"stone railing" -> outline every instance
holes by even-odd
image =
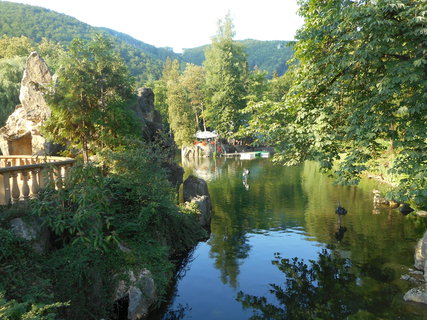
[[[7,204],[17,202],[20,200],[27,200],[31,198],[37,197],[39,190],[45,186],[50,181],[54,181],[57,188],[62,186],[62,182],[66,177],[67,169],[75,163],[75,160],[70,158],[46,156],[44,157],[36,156],[17,155],[19,156],[0,156],[0,204]]]

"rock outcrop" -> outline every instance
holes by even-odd
[[[165,134],[161,115],[159,111],[155,109],[154,102],[155,96],[151,88],[139,88],[137,92],[137,103],[129,107],[134,111],[136,117],[141,124],[142,134],[147,141],[159,143],[164,151],[167,155],[168,160],[162,164],[162,167],[166,169],[168,179],[174,187],[178,190],[183,181],[183,176],[184,172],[183,168],[176,164],[174,159],[176,146],[175,145],[173,139]]]
[[[416,302],[420,303],[427,304],[427,230],[423,237],[417,244],[415,252],[415,263],[414,265],[416,269],[422,271],[424,274],[424,283],[420,286],[412,289],[407,292],[404,296],[404,300],[407,301]]]
[[[35,251],[40,253],[44,253],[50,249],[51,247],[50,239],[51,235],[49,229],[44,225],[40,219],[32,217],[26,217],[25,219],[21,218],[15,218],[10,221],[10,230],[17,236],[26,240],[30,242],[32,247]]]
[[[151,88],[139,88],[137,92],[137,103],[130,107],[134,112],[137,118],[141,123],[144,137],[150,141],[153,141],[163,129],[162,119],[160,114],[154,107],[154,94]]]
[[[212,216],[212,206],[210,197],[206,181],[202,179],[190,175],[184,182],[183,187],[183,196],[184,202],[192,202],[196,204],[201,214],[199,218],[199,222],[201,226],[205,228],[209,228]]]
[[[51,111],[45,100],[44,93],[45,89],[52,81],[52,75],[43,59],[39,56],[37,52],[32,52],[27,60],[25,69],[21,83],[20,95],[19,97],[21,104],[17,106],[13,114],[9,116],[5,126],[0,129],[0,149],[4,155],[49,155],[53,154],[58,150],[58,146],[48,142],[40,133],[40,128],[44,120],[50,117]]]
[[[144,269],[136,274],[132,271],[129,271],[128,275],[129,281],[120,280],[116,289],[115,292],[114,300],[127,299],[128,301],[128,313],[127,318],[130,320],[144,319],[148,314],[150,307],[157,303],[158,299],[155,284],[150,271],[146,269]]]

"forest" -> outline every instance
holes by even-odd
[[[152,88],[168,135],[172,136],[178,148],[192,144],[197,130],[216,130],[224,141],[239,140],[250,146],[271,146],[276,152],[273,161],[290,167],[313,159],[340,184],[357,184],[365,173],[375,174],[398,186],[386,196],[422,209],[427,207],[427,3],[423,1],[324,1],[300,0],[300,14],[306,20],[291,48],[281,41],[266,43],[265,52],[255,40],[236,41],[233,22],[229,15],[220,20],[217,32],[209,46],[185,51],[182,56],[141,43],[125,35],[106,29],[97,30],[74,19],[39,8],[0,2],[0,30],[4,35],[0,40],[0,120],[2,125],[18,102],[19,83],[26,57],[33,49],[38,51],[59,78],[54,91],[49,91],[48,100],[52,109],[52,117],[43,128],[45,135],[55,142],[67,145],[81,162],[75,169],[69,186],[63,190],[48,189],[26,209],[37,217],[44,217],[55,232],[57,250],[46,258],[33,253],[28,246],[0,227],[1,246],[0,267],[2,278],[0,285],[0,310],[4,307],[10,320],[25,315],[29,319],[53,319],[58,312],[70,319],[81,319],[83,313],[92,312],[94,318],[101,318],[108,310],[104,298],[112,293],[108,286],[93,298],[100,303],[94,308],[72,290],[61,290],[70,283],[88,296],[92,295],[83,284],[95,280],[93,270],[107,283],[110,276],[126,267],[148,266],[166,291],[168,273],[172,272],[171,256],[187,249],[206,235],[194,222],[194,211],[177,206],[174,192],[166,180],[165,162],[170,162],[161,146],[143,139],[128,107],[135,95],[136,88],[142,85]],[[275,50],[291,61],[281,69],[264,58]],[[11,210],[2,216],[0,226],[9,218],[23,213]],[[124,243],[133,249],[131,254],[117,250],[117,243]],[[13,278],[17,270],[35,278]],[[95,155],[100,160],[99,166],[92,166],[90,159]],[[26,15],[34,18],[19,24]],[[71,259],[77,262],[71,265],[64,263]],[[12,251],[16,257],[11,266]],[[140,238],[141,229],[147,234]]]

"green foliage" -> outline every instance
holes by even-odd
[[[288,61],[293,57],[293,48],[294,42],[286,41],[262,41],[250,39],[246,40],[235,41],[243,46],[248,57],[248,65],[251,70],[257,68],[267,72],[270,79],[276,74],[280,76],[286,72],[288,68]],[[202,65],[205,59],[205,51],[209,46],[205,45],[200,47],[183,49],[182,59],[186,62],[198,65]]]
[[[52,303],[54,296],[51,282],[45,275],[47,270],[44,266],[42,257],[34,252],[27,241],[17,237],[7,230],[0,228],[0,318],[7,320],[19,320],[23,319],[46,320],[56,319],[56,309],[66,306],[68,303]]]
[[[69,301],[69,306],[62,311],[63,318],[68,319],[98,319],[108,316],[112,306],[112,298],[114,294],[113,290],[117,280],[115,278],[125,265],[120,252],[110,250],[107,254],[103,252],[79,243],[74,243],[54,251],[46,262],[46,268],[53,285],[56,299],[60,301]]]
[[[293,67],[294,80],[285,102],[268,107],[271,129],[259,133],[272,141],[279,151],[275,158],[290,166],[308,159],[319,160],[325,168],[330,169],[336,160],[341,160],[337,172],[347,183],[357,183],[362,172],[369,169],[368,162],[386,152],[396,152],[396,159],[389,168],[392,175],[405,177],[399,181],[399,199],[403,201],[412,198],[419,205],[426,205],[426,185],[427,146],[426,142],[427,108],[426,100],[427,94],[425,49],[427,45],[425,34],[426,6],[425,1],[323,1],[301,0],[300,11],[306,22],[297,35],[298,41],[295,45],[295,57],[300,64]]]
[[[19,103],[19,98],[20,82],[21,80],[25,62],[25,59],[20,57],[15,57],[13,58],[8,58],[0,59],[0,107],[1,105],[0,114],[0,126],[4,125],[6,121],[8,116],[12,113],[14,109]]]
[[[141,144],[136,144],[131,148],[121,152],[117,151],[108,155],[105,164],[111,171],[110,180],[110,186],[114,196],[114,203],[120,204],[120,215],[116,215],[112,222],[115,226],[119,237],[135,241],[143,241],[150,242],[155,239],[161,243],[167,243],[170,247],[170,253],[182,252],[188,249],[198,240],[206,236],[203,229],[198,225],[195,216],[181,213],[175,203],[175,196],[172,187],[166,178],[166,172],[161,168],[162,162],[162,157],[159,151],[154,147],[148,147]],[[141,229],[145,231],[141,235]]]
[[[33,51],[33,45],[30,39],[24,36],[16,37],[10,37],[3,35],[0,39],[0,59],[9,58],[13,58],[19,56],[28,56],[31,51]]]
[[[134,132],[129,111],[125,104],[131,97],[131,79],[123,62],[113,50],[111,42],[106,38],[98,35],[90,42],[84,42],[78,38],[73,41],[67,55],[65,56],[58,74],[58,82],[48,97],[48,103],[52,110],[52,117],[44,123],[44,132],[51,141],[63,144],[71,143],[71,147],[82,151],[85,162],[88,162],[89,156],[98,150],[120,144],[120,139],[125,135]]]
[[[248,58],[249,68],[254,70],[256,68],[267,72],[269,78],[276,76],[274,75],[282,76],[288,71],[288,61],[292,58],[294,51],[293,49],[294,41],[263,41],[248,39],[247,40],[239,41],[245,48]]]
[[[66,303],[57,303],[46,305],[30,305],[28,302],[20,303],[15,300],[7,300],[4,298],[4,294],[0,292],[0,318],[6,320],[52,320],[57,319],[57,314],[55,309],[69,305]]]
[[[63,184],[64,188],[57,189],[52,185],[40,192],[38,199],[32,203],[33,214],[43,218],[45,222],[63,245],[71,243],[75,244],[80,243],[92,248],[105,251],[113,244],[118,242],[116,234],[111,228],[111,222],[113,218],[114,210],[110,203],[111,193],[106,186],[106,182],[100,169],[89,165],[76,165],[70,169],[70,175]]]
[[[160,93],[161,103],[167,105],[167,113],[170,127],[174,135],[174,140],[179,147],[190,145],[194,139],[194,135],[201,125],[205,126],[203,111],[204,111],[204,90],[205,76],[203,68],[195,65],[187,64],[183,74],[180,73],[180,66],[178,60],[172,61],[168,59],[165,64],[163,72],[162,79],[156,83],[157,87],[156,91]]]
[[[44,277],[55,300],[60,301],[70,301],[69,307],[61,311],[63,316],[67,319],[98,318],[107,317],[111,307],[114,287],[118,280],[125,279],[129,270],[138,271],[145,267],[152,272],[159,295],[164,295],[175,266],[169,260],[172,255],[179,254],[191,248],[199,240],[206,237],[206,233],[198,224],[195,214],[181,211],[175,203],[174,191],[166,177],[166,172],[161,167],[166,157],[157,145],[149,145],[136,141],[127,141],[127,147],[118,148],[114,151],[106,151],[98,156],[102,161],[102,166],[98,167],[91,165],[76,165],[67,172],[67,179],[61,182],[64,188],[55,189],[51,185],[41,192],[38,198],[32,201],[32,214],[41,218],[53,233],[55,250],[41,260],[44,272]],[[20,294],[15,295],[22,298]]]
[[[246,90],[245,85],[247,74],[247,57],[242,46],[233,40],[234,33],[233,26],[230,16],[228,14],[223,21],[219,21],[217,35],[212,38],[212,45],[205,50],[206,58],[204,65],[206,72],[207,103],[206,110],[206,117],[207,125],[211,128],[217,130],[222,137],[228,138],[237,132],[242,123],[242,119],[239,110],[243,109],[245,105]]]

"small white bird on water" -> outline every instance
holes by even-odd
[[[243,171],[242,175],[244,176],[242,177],[245,177],[249,175],[250,174],[250,170],[245,168]]]

